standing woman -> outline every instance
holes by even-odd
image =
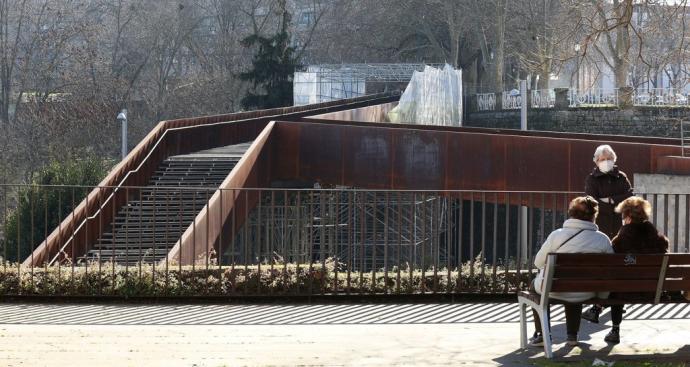
[[[631,185],[625,173],[618,168],[615,164],[617,157],[610,145],[601,145],[595,149],[593,160],[596,166],[586,179],[585,188],[585,194],[596,198],[599,204],[599,214],[596,222],[600,231],[606,234],[610,238],[615,237],[621,226],[621,221],[620,216],[616,214],[614,210],[618,204],[627,198],[632,196],[632,190]]]

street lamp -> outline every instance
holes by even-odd
[[[127,154],[127,111],[126,109],[122,109],[120,113],[118,114],[117,119],[121,122],[122,138],[122,144],[121,148],[122,160],[123,158],[123,161]]]

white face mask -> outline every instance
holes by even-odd
[[[600,171],[604,173],[606,173],[612,170],[614,166],[614,164],[613,160],[604,160],[606,161],[601,161],[597,163],[597,165]]]

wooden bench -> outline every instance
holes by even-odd
[[[520,342],[522,349],[527,346],[526,306],[530,306],[537,311],[541,320],[546,358],[552,358],[552,345],[547,311],[550,304],[563,304],[567,302],[548,297],[551,292],[614,292],[618,294],[646,292],[654,295],[647,298],[627,299],[625,295],[618,298],[614,295],[606,299],[592,298],[581,303],[586,304],[599,304],[603,305],[624,304],[690,303],[689,301],[681,296],[679,291],[690,291],[690,254],[670,254],[648,255],[624,254],[590,254],[550,253],[547,258],[541,294],[531,291],[518,292],[518,300],[520,311]]]

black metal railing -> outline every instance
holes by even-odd
[[[105,216],[100,205],[93,205],[92,187],[68,186],[2,185],[0,196],[0,295],[236,296],[259,295],[466,293],[509,293],[524,288],[536,271],[532,258],[550,232],[562,225],[568,203],[578,192],[424,191],[338,189],[226,189],[191,187],[100,187],[94,192],[103,192],[100,201],[123,189],[126,204]],[[670,237],[673,252],[688,252],[688,195],[645,194],[655,208],[654,217],[659,229]],[[79,236],[60,232],[60,224],[83,203],[90,210]],[[48,236],[58,236],[59,249],[45,249]],[[42,256],[44,249],[53,255]]]

